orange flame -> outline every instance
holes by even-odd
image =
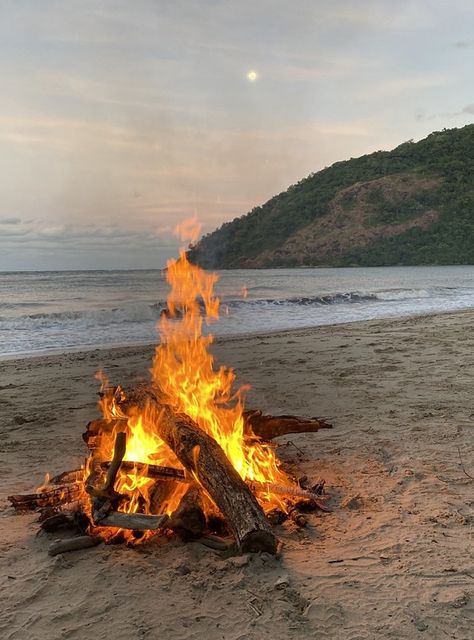
[[[152,380],[159,390],[164,402],[178,412],[187,414],[207,433],[217,441],[236,470],[244,480],[290,485],[291,481],[280,468],[272,447],[253,439],[249,441],[245,439],[243,414],[245,393],[248,388],[243,386],[234,392],[235,375],[233,370],[222,365],[217,367],[209,349],[213,342],[213,335],[205,331],[208,326],[219,318],[220,300],[213,294],[218,274],[206,272],[188,261],[186,251],[182,248],[178,259],[168,261],[166,277],[170,287],[167,303],[167,312],[162,314],[158,327],[161,340],[156,349],[151,371]],[[115,432],[122,430],[126,419],[127,446],[124,460],[148,464],[158,464],[182,468],[175,455],[160,438],[156,426],[159,416],[147,413],[126,417],[109,394],[105,394],[100,403],[104,418],[123,421],[103,438],[98,457],[102,460],[112,460]],[[131,499],[120,509],[130,512],[152,513],[153,509],[151,492],[156,482],[146,476],[146,467],[129,471],[120,470],[115,487],[116,491],[126,494]],[[174,488],[163,503],[168,513],[175,509],[186,489],[186,484],[175,483]],[[281,497],[262,491],[257,497],[261,505],[267,510],[275,506],[284,507]],[[189,221],[180,227],[181,238],[195,238],[197,232],[195,221]],[[103,388],[109,387],[106,378],[99,373]],[[151,533],[140,539],[147,539]]]

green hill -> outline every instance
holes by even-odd
[[[336,163],[330,167],[309,176],[245,215],[223,225],[215,231],[203,237],[189,252],[189,258],[207,268],[239,268],[301,266],[356,266],[446,264],[474,264],[474,124],[462,128],[435,132],[419,142],[406,142],[391,151],[380,151],[354,159]]]

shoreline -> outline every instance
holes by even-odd
[[[219,345],[237,341],[245,342],[252,339],[261,338],[269,336],[281,336],[290,335],[296,332],[312,332],[332,327],[340,327],[345,328],[354,325],[367,325],[383,323],[401,322],[432,317],[455,316],[466,314],[474,314],[474,307],[472,308],[405,315],[391,316],[379,318],[354,320],[346,322],[334,322],[334,323],[284,329],[278,329],[270,331],[230,335],[214,336],[213,345]],[[106,346],[76,347],[65,349],[58,349],[20,353],[14,353],[0,354],[0,368],[2,363],[47,358],[56,358],[60,356],[72,354],[85,355],[90,353],[107,351],[112,354],[129,350],[131,353],[139,349],[145,352],[156,348],[159,343],[159,336],[157,332],[157,342],[144,342],[104,345]]]

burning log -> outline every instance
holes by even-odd
[[[127,421],[119,419],[105,420],[107,419],[98,419],[89,422],[86,427],[86,431],[81,435],[88,448],[92,450],[99,448],[101,443],[101,434],[111,434],[116,427],[120,430],[125,430],[127,425]]]
[[[76,470],[66,471],[54,476],[48,480],[48,485],[62,485],[69,484],[77,482],[81,482],[83,478],[83,469],[74,469]]]
[[[244,421],[244,435],[247,439],[255,436],[263,440],[268,441],[280,436],[295,433],[312,432],[316,432],[322,429],[327,429],[332,428],[332,425],[321,418],[307,418],[291,415],[283,415],[279,416],[265,415],[259,410],[249,410],[243,413]]]
[[[266,551],[272,553],[276,553],[276,539],[259,505],[254,496],[233,467],[216,441],[206,434],[187,416],[174,416],[170,410],[164,409],[160,415],[159,434],[175,453],[182,464],[194,474],[223,514],[238,543],[239,548],[244,552]]]
[[[121,465],[121,470],[128,472],[136,471],[142,475],[154,479],[166,481],[167,480],[175,480],[179,482],[188,482],[191,480],[186,477],[185,471],[181,469],[132,461],[123,461]],[[105,461],[100,463],[102,469],[106,470],[110,467],[110,462]]]
[[[24,494],[8,496],[8,500],[10,501],[16,512],[20,513],[28,511],[35,511],[38,509],[46,507],[55,507],[76,501],[80,497],[82,484],[78,483],[60,485],[50,489],[45,489],[39,492],[30,494]]]
[[[96,476],[96,469],[93,470],[87,481],[86,490],[92,497],[92,509],[93,519],[96,524],[100,524],[103,519],[119,504],[122,499],[121,495],[115,491],[114,487],[117,474],[119,470],[126,451],[126,432],[118,432],[115,437],[114,456],[107,470],[105,482],[101,489],[96,488],[93,484]]]
[[[154,427],[159,435],[175,454],[183,466],[192,473],[208,493],[225,518],[236,539],[237,544],[242,552],[266,551],[275,554],[277,549],[276,538],[257,500],[231,464],[222,449],[216,441],[199,428],[197,424],[187,416],[182,414],[174,414],[168,406],[160,404],[150,391],[146,396],[147,411],[151,410],[156,417]],[[137,402],[131,392],[127,397],[126,405],[133,413],[133,406],[140,407],[140,397]]]
[[[291,415],[276,416],[263,414],[260,410],[248,410],[243,413],[244,423],[244,438],[249,441],[256,437],[264,441],[269,441],[279,436],[297,433],[305,433],[316,432],[322,429],[332,429],[332,424],[321,418],[314,417],[308,418]],[[111,433],[115,427],[126,428],[127,421],[119,419],[109,420],[99,419],[88,423],[86,432],[82,436],[89,450],[99,449],[102,441],[101,433]],[[146,394],[141,388],[138,392],[141,399],[146,398]]]
[[[309,489],[304,489],[293,486],[285,486],[268,482],[248,481],[247,484],[255,493],[273,493],[279,495],[292,497],[302,499],[308,504],[308,511],[310,510],[309,505],[313,506],[313,510],[319,508],[324,511],[329,511],[324,502],[328,497]],[[166,481],[170,479],[185,483],[190,481],[184,470],[172,467],[168,467],[137,462],[127,461],[122,462],[122,469],[126,471],[138,470],[144,476],[158,480]],[[101,462],[101,468],[106,470],[110,467],[110,462]]]

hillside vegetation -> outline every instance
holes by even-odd
[[[474,264],[474,124],[462,128],[436,132],[416,143],[409,141],[388,152],[382,151],[341,162],[309,176],[250,212],[223,225],[215,231],[205,236],[189,252],[190,259],[208,268],[235,268],[301,266],[360,266],[438,264]]]

